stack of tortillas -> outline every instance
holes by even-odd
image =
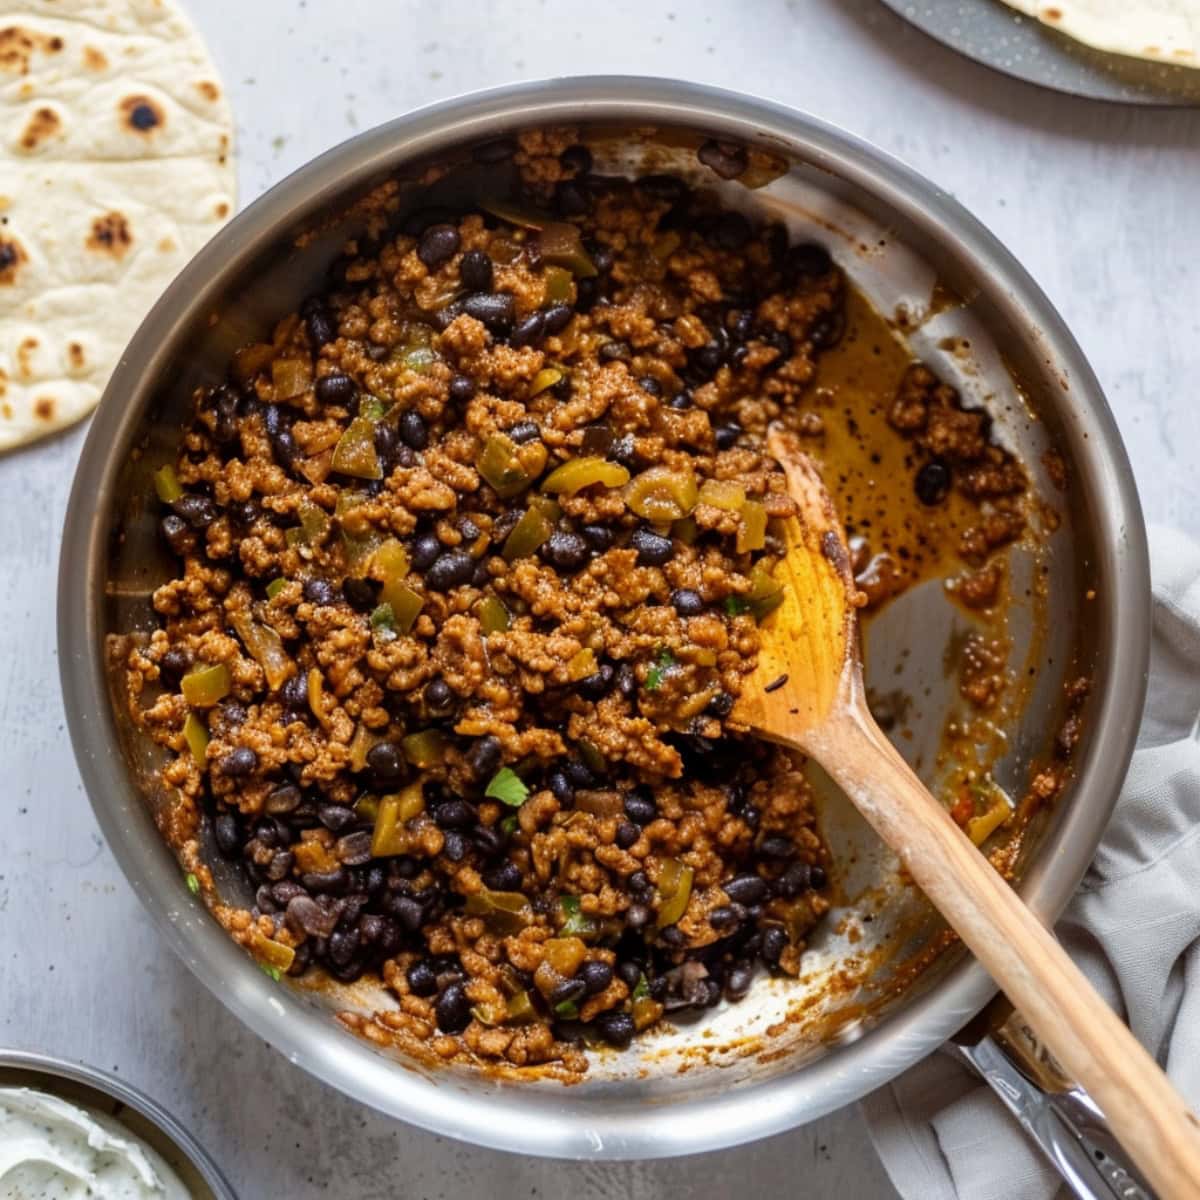
[[[225,92],[199,35],[171,0],[0,0],[0,118],[4,142],[0,155],[0,450],[27,442],[74,422],[93,410],[127,341],[158,296],[200,246],[233,214],[235,195],[231,115]]]
[[[1102,51],[1200,68],[1200,0],[1004,0],[1007,4],[1080,41]]]

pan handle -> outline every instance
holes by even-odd
[[[1101,1110],[1084,1090],[1067,1077],[1059,1065],[1023,1021],[1019,1013],[1015,1012],[973,1044],[955,1044],[958,1054],[984,1079],[1047,1157],[1079,1200],[1154,1200],[1155,1195],[1112,1134]]]

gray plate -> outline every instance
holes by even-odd
[[[996,0],[882,0],[885,5],[935,39],[974,60],[1015,78],[1080,97],[1143,105],[1173,107],[1200,106],[1200,70],[1096,51],[1007,7]]]

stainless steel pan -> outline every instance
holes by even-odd
[[[1082,669],[1094,679],[1073,785],[1027,839],[1018,871],[1022,895],[1037,912],[1052,919],[1075,888],[1101,836],[1127,765],[1140,715],[1148,653],[1148,569],[1143,526],[1128,464],[1101,389],[1054,309],[1012,257],[960,206],[907,168],[839,130],[778,105],[670,80],[598,78],[524,84],[440,104],[363,134],[297,172],[241,214],[194,259],[147,318],[115,371],[83,452],[65,529],[59,601],[61,671],[73,743],[98,818],[122,868],[175,950],[232,1012],[299,1065],[374,1107],[448,1136],[529,1154],[610,1158],[677,1155],[746,1142],[802,1123],[865,1095],[940,1045],[985,1004],[995,989],[980,969],[951,951],[899,988],[912,961],[943,930],[939,920],[897,885],[891,865],[836,796],[824,805],[825,829],[841,861],[855,860],[842,888],[878,914],[871,925],[831,920],[815,945],[808,984],[757,986],[749,1001],[668,1035],[650,1048],[599,1058],[586,1081],[570,1088],[551,1082],[502,1083],[466,1069],[431,1070],[359,1042],[332,1019],[331,1006],[371,1002],[360,991],[334,998],[268,979],[226,936],[184,886],[179,867],[154,828],[156,759],[110,691],[107,640],[153,624],[147,596],[169,569],[155,538],[149,471],[172,452],[192,388],[219,377],[229,352],[287,311],[320,280],[340,240],[362,223],[347,203],[376,183],[522,128],[574,122],[635,165],[686,169],[698,140],[714,136],[762,147],[786,161],[787,173],[759,191],[737,190],[731,201],[821,230],[853,277],[869,277],[879,260],[871,247],[846,233],[857,220],[907,256],[911,271],[963,298],[950,315],[972,329],[978,357],[962,384],[984,392],[1002,433],[1046,489],[1041,454],[1052,440],[1067,459],[1071,486],[1054,500],[1062,521],[1036,562],[1018,553],[1010,565],[1016,579],[1044,567],[1046,585],[1037,602],[1013,607],[1013,641],[1035,660],[1035,683],[1007,733],[1009,749],[998,768],[1003,782],[1019,793],[1054,729],[1067,672]],[[869,671],[882,682],[905,662],[902,683],[918,702],[913,753],[927,751],[956,702],[954,683],[941,677],[941,649],[955,631],[935,588],[892,605],[868,634]],[[912,340],[935,354],[942,314],[922,324],[918,303]],[[815,1019],[767,1034],[801,1000]],[[861,987],[831,991],[824,985],[836,969],[861,976]],[[234,896],[239,882],[226,870],[219,886]],[[296,236],[323,228],[299,249]]]

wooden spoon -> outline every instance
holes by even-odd
[[[784,586],[783,604],[763,623],[757,668],[747,679],[729,721],[814,758],[840,786],[1062,1064],[1101,1107],[1117,1137],[1161,1196],[1170,1200],[1200,1198],[1200,1123],[1151,1057],[1098,994],[1048,930],[1036,918],[921,783],[876,724],[867,706],[858,649],[856,608],[861,604],[835,509],[818,474],[794,435],[775,427],[769,432],[768,447],[785,471],[800,516],[786,522],[788,552],[774,574]]]

